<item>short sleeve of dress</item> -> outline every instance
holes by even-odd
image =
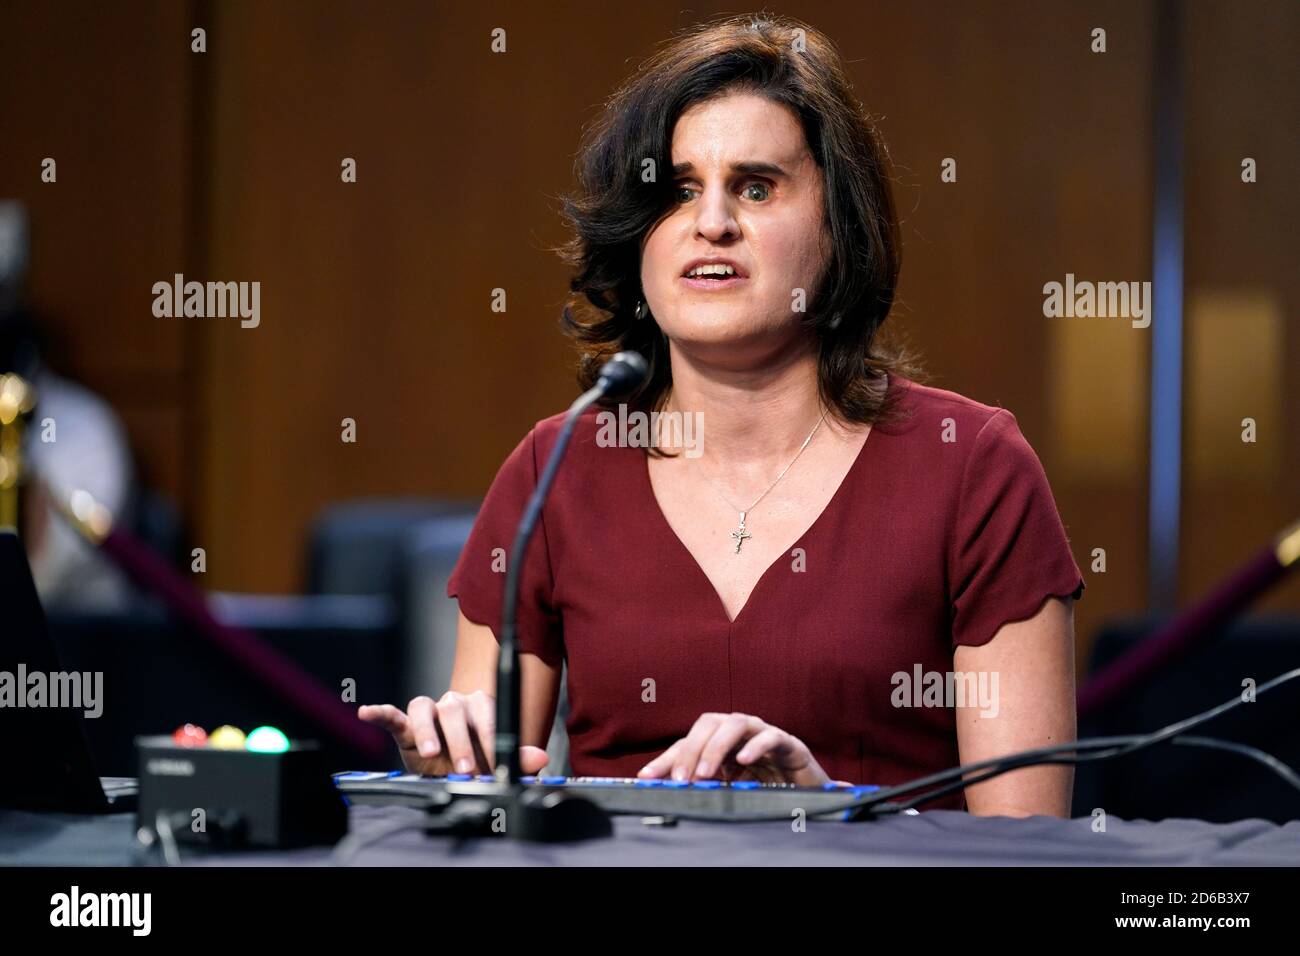
[[[982,426],[964,468],[949,555],[949,572],[953,646],[986,644],[1004,624],[1033,617],[1049,596],[1079,598],[1085,585],[1073,555],[1041,462],[1021,433],[1013,414],[1001,408]]]
[[[446,588],[449,597],[459,599],[460,609],[471,622],[488,625],[499,641],[507,563],[516,558],[511,552],[518,525],[529,498],[536,486],[538,473],[536,432],[534,428],[505,460],[491,484]],[[544,514],[539,520],[527,550],[527,561],[522,571],[515,629],[521,652],[534,654],[553,667],[563,661],[563,641],[560,619],[553,604],[553,580]]]

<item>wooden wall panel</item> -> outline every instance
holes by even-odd
[[[1145,597],[1145,443],[1147,343],[1143,332],[1043,316],[1043,285],[1073,272],[1081,278],[1139,280],[1150,276],[1151,181],[1150,168],[1152,10],[1149,4],[1062,5],[1031,3],[975,5],[952,2],[873,10],[869,19],[844,6],[812,19],[836,38],[852,69],[859,96],[878,115],[898,168],[897,198],[906,242],[899,305],[892,319],[922,354],[935,384],[1012,411],[1046,469],[1088,591],[1076,609],[1079,660],[1085,659],[1093,630],[1106,618],[1143,605]],[[1092,380],[1098,390],[1117,391],[1107,379],[1124,370],[1112,419],[1085,430],[1070,427],[1079,417],[1061,383]],[[1118,443],[1124,450],[1116,468],[1101,478],[1077,465]],[[1093,547],[1107,549],[1107,573],[1088,571]],[[1107,28],[1107,53],[1090,52],[1091,29]],[[939,166],[949,156],[957,161],[957,182],[942,183]]]
[[[27,206],[33,224],[30,299],[52,341],[49,362],[58,370],[88,384],[116,407],[128,425],[136,455],[147,480],[178,500],[187,500],[186,457],[197,452],[187,429],[187,330],[182,324],[153,318],[151,286],[183,267],[189,244],[191,95],[186,4],[158,1],[120,5],[14,2],[0,7],[0,60],[5,76],[0,105],[0,197],[20,199]],[[41,183],[41,163],[46,156],[56,160],[57,182]]]
[[[621,28],[578,11],[531,8],[456,13],[414,3],[371,8],[361,17],[350,4],[318,4],[309,22],[280,6],[223,3],[215,32],[216,105],[212,191],[214,276],[262,280],[264,318],[260,329],[208,326],[205,414],[210,425],[203,533],[215,557],[214,579],[239,588],[279,590],[297,584],[304,528],[319,507],[335,498],[392,494],[478,495],[533,422],[565,406],[573,394],[572,358],[555,327],[567,284],[561,262],[545,248],[562,240],[556,195],[568,187],[573,154],[589,104],[603,96],[630,53]],[[342,158],[358,160],[358,183],[340,183]],[[490,30],[507,29],[507,53],[490,53]],[[344,445],[339,422],[356,419],[358,442]],[[506,289],[507,312],[490,311],[494,288]],[[666,33],[671,24],[643,15],[650,33]],[[578,38],[586,38],[581,69],[575,56]]]
[[[208,558],[211,587],[281,592],[300,586],[307,523],[328,502],[363,495],[481,495],[503,458],[536,420],[563,408],[574,394],[571,353],[555,328],[568,277],[549,247],[564,239],[557,198],[569,188],[581,130],[617,83],[675,29],[730,7],[578,6],[232,2],[218,4],[8,5],[0,13],[0,62],[14,65],[15,95],[0,100],[0,128],[19,131],[0,153],[3,190],[31,202],[38,224],[35,295],[66,343],[67,366],[120,406],[149,475],[181,501]],[[830,33],[846,58],[860,98],[878,115],[894,156],[906,252],[895,324],[924,356],[934,383],[1012,410],[1046,466],[1081,567],[1094,546],[1107,548],[1108,574],[1092,575],[1078,612],[1081,656],[1100,621],[1145,605],[1147,335],[1042,316],[1042,285],[1071,273],[1098,281],[1150,279],[1153,3],[970,5],[953,1],[908,5],[823,2],[782,5]],[[1286,54],[1298,28],[1293,5],[1188,4],[1188,288],[1271,289],[1281,304],[1284,369],[1298,368],[1293,249],[1295,136],[1277,116],[1295,114],[1296,75]],[[1212,516],[1223,488],[1188,491],[1185,595],[1196,594],[1285,513],[1296,513],[1297,440],[1287,436],[1279,484],[1261,496],[1236,495],[1233,517]],[[189,279],[261,282],[261,327],[243,330],[235,319],[153,320],[148,286],[181,270]],[[1261,155],[1261,182],[1246,194],[1231,174],[1245,149]],[[58,191],[39,187],[36,164],[46,152],[61,156]],[[189,28],[208,26],[208,53],[189,53]],[[1296,390],[1284,388],[1283,423],[1296,421]],[[955,157],[959,182],[940,183],[939,163]],[[340,182],[342,158],[357,159],[359,182]],[[507,54],[489,51],[492,28],[507,29]],[[1107,29],[1107,53],[1089,51],[1090,30]],[[342,418],[357,420],[357,443],[340,441]],[[508,312],[490,311],[492,289],[507,290]],[[1108,398],[1088,407],[1090,382]],[[1276,605],[1296,607],[1294,589]]]
[[[1300,520],[1300,392],[1295,383],[1300,364],[1300,274],[1297,270],[1295,229],[1300,217],[1300,196],[1294,172],[1300,162],[1300,136],[1293,118],[1300,114],[1300,73],[1295,54],[1300,36],[1300,7],[1293,3],[1216,3],[1187,4],[1187,93],[1186,256],[1187,304],[1207,308],[1207,322],[1189,327],[1189,356],[1210,351],[1237,369],[1190,367],[1185,384],[1188,408],[1237,408],[1233,415],[1209,412],[1186,418],[1185,433],[1189,453],[1185,475],[1181,593],[1185,601],[1201,593],[1267,543],[1286,522]],[[1294,576],[1259,604],[1262,610],[1300,612],[1300,580]],[[1257,418],[1260,428],[1255,445],[1242,445],[1240,420],[1246,416]],[[1252,347],[1244,337],[1277,342],[1275,347],[1260,347],[1253,369],[1240,368]],[[1243,183],[1241,162],[1247,156],[1258,163],[1258,182]],[[1241,373],[1259,378],[1239,391],[1223,387]],[[1213,319],[1227,309],[1229,329]],[[1212,454],[1218,461],[1214,468],[1203,460]],[[1242,326],[1231,329],[1233,312]]]

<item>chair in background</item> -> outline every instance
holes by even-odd
[[[359,499],[337,503],[324,509],[313,522],[310,533],[306,590],[313,594],[379,594],[398,595],[404,578],[403,563],[406,537],[418,525],[431,520],[472,516],[477,512],[478,501],[409,498],[405,499]]]
[[[407,535],[403,561],[406,573],[401,600],[404,622],[404,664],[401,676],[406,695],[403,702],[422,693],[435,697],[449,687],[454,659],[458,618],[458,602],[447,597],[447,583],[473,526],[473,515],[450,515],[424,521]],[[568,775],[571,771],[566,723],[568,714],[567,671],[561,682],[556,717],[547,746],[549,772]]]
[[[179,510],[171,496],[147,487],[137,487],[133,492],[129,512],[131,519],[131,531],[142,543],[146,544],[176,567],[186,567],[190,562],[187,532]]]
[[[308,589],[313,593],[390,595],[396,604],[398,641],[391,658],[397,662],[393,682],[398,691],[394,704],[402,705],[421,693],[437,698],[450,684],[457,634],[458,606],[446,593],[448,580],[472,528],[478,501],[421,499],[366,499],[336,504],[325,510],[313,524],[308,559]],[[568,773],[568,743],[564,725],[568,713],[566,685],[562,682],[556,720],[548,746],[550,772]]]

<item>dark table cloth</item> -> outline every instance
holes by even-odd
[[[530,845],[499,838],[467,840],[425,836],[418,828],[392,834],[359,852],[350,862],[360,866],[521,865],[614,866],[926,866],[945,865],[1116,866],[1300,866],[1300,820],[1280,825],[1256,819],[1218,825],[1184,818],[1156,822],[1107,819],[1106,832],[1093,832],[1091,819],[977,817],[958,811],[932,811],[862,823],[809,822],[805,832],[794,832],[788,823],[721,824],[683,821],[674,827],[646,826],[639,817],[616,817],[614,838],[567,845]],[[134,815],[118,814],[97,817],[0,811],[0,866],[120,866],[143,860],[156,863],[159,857],[136,850]],[[208,865],[331,865],[331,848],[217,854],[181,844],[183,862]],[[423,818],[420,811],[405,807],[352,806],[352,831],[370,835],[407,822],[415,828]]]

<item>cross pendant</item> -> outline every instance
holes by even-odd
[[[745,524],[746,512],[741,512],[740,517],[739,528],[735,531],[731,532],[731,536],[736,542],[734,553],[740,553],[742,544],[745,539],[753,537],[745,529]]]

